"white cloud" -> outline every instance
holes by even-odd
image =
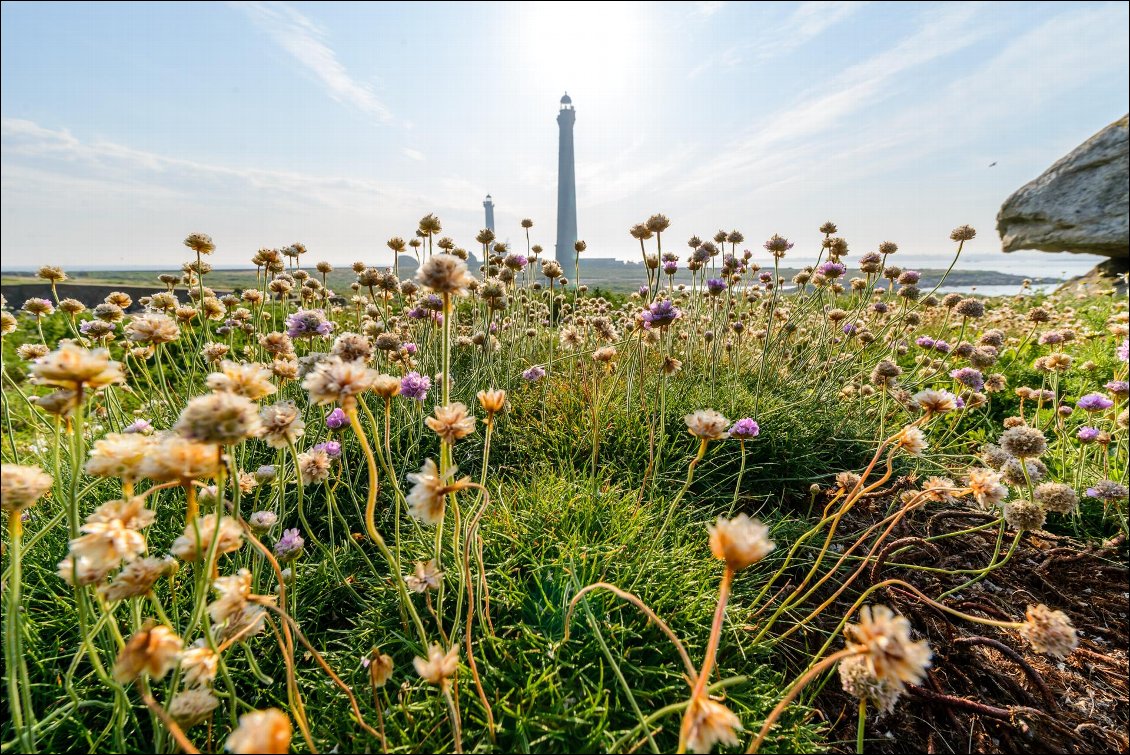
[[[403,155],[413,160],[422,162],[426,160],[424,153],[418,150],[407,147],[402,147],[401,152]]]
[[[711,17],[721,10],[727,4],[720,0],[705,0],[700,2],[696,2],[693,10],[692,15],[704,17]]]
[[[250,2],[232,4],[245,11],[253,23],[300,63],[325,87],[330,97],[336,101],[386,121],[392,118],[392,112],[376,95],[370,85],[355,80],[338,59],[336,53],[324,41],[326,34],[311,20],[286,4]]]

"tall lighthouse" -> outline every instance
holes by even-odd
[[[575,119],[575,111],[567,91],[560,101],[560,108],[557,120],[559,127],[558,203],[555,258],[566,270],[571,269],[575,258],[574,245],[578,237],[577,220],[574,145],[573,130]]]
[[[487,194],[483,203],[485,214],[485,227],[493,232],[495,231],[494,209],[494,205],[491,194]]]

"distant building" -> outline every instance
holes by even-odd
[[[575,175],[575,164],[573,131],[575,120],[575,113],[571,99],[567,93],[560,99],[560,108],[557,120],[559,127],[558,203],[555,258],[567,270],[571,270],[575,259],[574,245],[578,238]]]

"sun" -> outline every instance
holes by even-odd
[[[523,68],[529,77],[543,87],[591,94],[620,92],[631,85],[636,69],[648,65],[643,56],[649,44],[646,34],[648,7],[637,3],[603,2],[599,3],[536,3],[519,6],[517,12],[520,60],[515,62]]]

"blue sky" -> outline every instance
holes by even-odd
[[[980,231],[965,266],[1051,273],[1087,269],[1094,258],[1032,253],[1001,255],[993,221],[1001,201],[1065,153],[1128,110],[1128,5],[1124,3],[907,4],[842,2],[756,4],[707,2],[647,4],[241,3],[219,4],[2,4],[0,236],[5,267],[51,262],[65,265],[178,264],[185,256],[180,240],[191,231],[208,232],[218,243],[215,265],[243,264],[257,248],[304,242],[314,260],[386,262],[385,238],[413,233],[418,217],[435,211],[456,241],[469,248],[482,223],[482,197],[493,193],[500,236],[519,240],[521,217],[534,218],[533,238],[551,249],[555,235],[557,107],[566,88],[576,104],[579,231],[593,255],[632,259],[639,251],[626,229],[656,211],[670,215],[674,240],[738,227],[752,249],[775,231],[813,252],[820,222],[834,219],[856,253],[889,239],[900,243],[904,264],[944,265],[950,228],[968,222]]]

